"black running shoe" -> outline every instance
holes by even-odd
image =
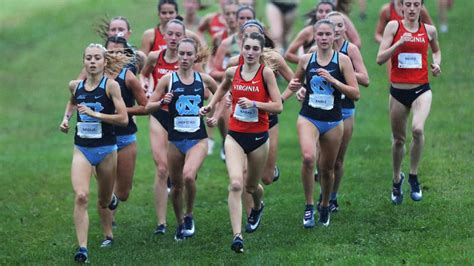
[[[408,182],[409,182],[411,190],[411,199],[414,201],[420,201],[422,198],[422,192],[420,183],[419,183],[417,175],[413,175],[411,174],[410,173]]]
[[[402,187],[404,180],[405,176],[402,172],[400,175],[400,179],[399,183],[393,183],[392,191],[391,196],[391,200],[394,205],[398,205],[402,203],[403,199],[403,194]]]
[[[88,263],[88,251],[86,247],[79,247],[74,257],[74,260],[79,263]]]
[[[333,200],[330,200],[329,203],[329,211],[333,213],[338,212],[339,210],[339,206],[337,202],[337,199]]]
[[[102,248],[107,248],[112,246],[114,241],[112,237],[107,236],[101,243],[100,246]]]
[[[166,224],[161,224],[159,225],[155,228],[154,233],[156,235],[164,235],[166,232]]]
[[[171,179],[172,178],[168,177],[167,182],[167,192],[170,193],[171,192],[172,184]]]
[[[244,242],[241,236],[241,234],[236,234],[233,239],[231,246],[231,248],[234,252],[239,253],[243,253],[244,251]]]
[[[247,233],[251,233],[255,231],[256,231],[259,226],[263,212],[264,207],[264,203],[262,201],[261,203],[261,208],[258,210],[251,209],[251,212],[247,220],[246,231]]]
[[[280,171],[278,166],[276,165],[275,164],[273,178],[273,182],[275,182],[279,180],[280,176]]]
[[[179,225],[176,229],[176,232],[174,238],[177,241],[181,241],[185,239],[183,232],[184,230],[184,224]]]
[[[119,201],[118,197],[117,197],[114,192],[112,195],[112,198],[110,203],[108,207],[110,210],[114,210],[118,207]]]
[[[195,233],[195,227],[193,217],[190,215],[188,215],[184,217],[184,228],[183,233],[184,237],[193,237]]]
[[[330,216],[329,207],[325,207],[321,206],[320,215],[318,222],[321,225],[326,227],[329,226],[330,220]]]

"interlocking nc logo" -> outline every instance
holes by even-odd
[[[315,76],[312,77],[311,82],[310,82],[313,93],[324,94],[332,94],[334,90],[331,86],[329,82],[327,82],[324,78],[315,75]]]
[[[175,105],[177,111],[179,115],[198,115],[199,113],[199,105],[201,102],[201,97],[198,95],[180,95]]]
[[[104,108],[100,102],[96,102],[92,103],[80,103],[92,109],[93,111],[98,112],[102,111]],[[85,114],[79,114],[82,122],[100,122],[100,120],[96,118],[91,117]]]

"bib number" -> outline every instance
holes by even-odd
[[[422,67],[422,57],[420,53],[400,53],[398,56],[398,68],[405,69],[421,69]]]
[[[81,138],[88,139],[98,139],[102,138],[102,127],[101,122],[97,123],[78,122],[77,125],[78,132],[78,136]]]
[[[245,109],[241,108],[240,105],[236,105],[234,112],[233,117],[240,121],[245,122],[258,122],[258,109],[255,107],[253,107]]]
[[[198,116],[178,116],[174,118],[174,130],[178,131],[179,132],[185,132],[189,133],[196,132],[200,127],[200,117]]]
[[[333,109],[334,103],[334,97],[333,95],[319,94],[310,94],[309,97],[309,101],[308,103],[310,107],[317,108],[324,110],[329,110]]]

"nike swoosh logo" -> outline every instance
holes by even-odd
[[[197,92],[201,90],[201,88],[197,88],[199,89],[194,89],[195,92]]]
[[[257,81],[252,81],[252,84],[256,84],[260,82],[259,80]]]
[[[256,137],[255,140],[257,141],[263,139],[265,137]]]
[[[421,90],[415,91],[415,94],[421,93],[420,92],[424,89],[419,89]]]
[[[102,97],[104,95],[99,95],[101,96],[94,96],[95,99],[98,99]]]

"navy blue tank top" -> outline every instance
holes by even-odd
[[[113,125],[99,121],[99,119],[77,112],[77,123],[74,143],[77,145],[87,147],[97,147],[117,144]],[[112,100],[107,96],[106,89],[107,78],[103,77],[98,85],[93,91],[85,91],[85,80],[81,81],[78,85],[75,92],[74,97],[76,103],[86,105],[94,111],[106,114],[115,114],[115,107]]]
[[[175,141],[185,139],[202,139],[207,138],[207,134],[203,120],[199,113],[200,108],[203,106],[204,96],[204,85],[201,76],[198,72],[194,72],[194,79],[193,83],[189,85],[182,83],[177,73],[173,72],[171,78],[171,85],[169,90],[174,94],[171,102],[169,105],[169,116],[168,139],[171,141]]]
[[[123,68],[120,73],[119,73],[115,79],[118,83],[120,87],[122,97],[127,108],[128,107],[133,107],[135,104],[135,99],[133,94],[131,90],[130,91],[126,85],[126,74],[128,70],[128,68]],[[117,136],[120,136],[133,134],[137,131],[137,127],[133,119],[133,115],[128,115],[129,121],[128,125],[125,127],[115,126],[115,132]]]
[[[332,58],[328,65],[324,66],[319,65],[317,61],[317,54],[313,53],[308,63],[305,74],[307,87],[306,94],[299,114],[316,120],[332,122],[333,121],[338,121],[342,119],[341,108],[341,92],[334,88],[332,84],[316,74],[316,70],[320,68],[326,69],[333,77],[345,84],[345,80],[340,70],[339,63],[339,52],[334,51]]]
[[[342,109],[343,108],[351,109],[355,108],[355,104],[353,100],[347,97],[343,94],[341,96],[342,99],[341,104]],[[345,55],[349,56],[348,53],[349,42],[346,40],[344,40],[343,44],[339,52]]]

